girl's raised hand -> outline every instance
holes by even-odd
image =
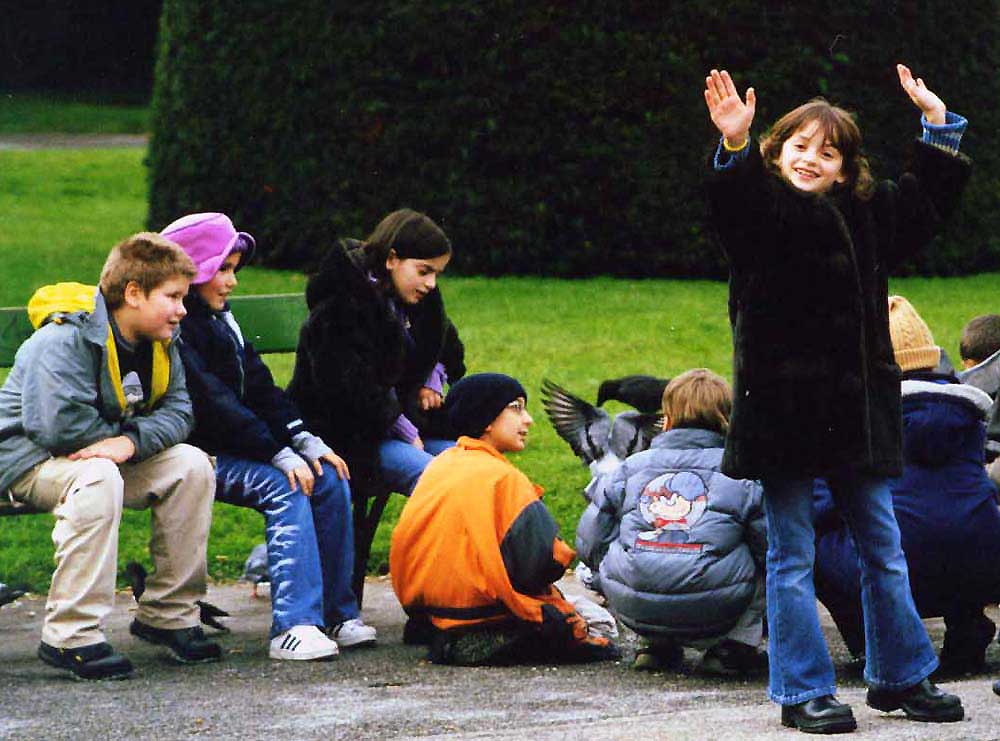
[[[921,78],[914,78],[910,69],[902,64],[897,64],[897,71],[901,86],[916,106],[921,110],[928,121],[933,124],[941,125],[946,123],[946,107],[943,101],[927,87]]]
[[[745,102],[740,98],[730,75],[726,70],[719,71],[713,69],[706,79],[705,99],[712,121],[728,142],[732,145],[737,146],[746,142],[755,112],[756,100],[755,92],[752,87],[747,89]]]

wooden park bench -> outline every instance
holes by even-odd
[[[244,335],[261,354],[295,352],[300,328],[308,313],[303,294],[275,294],[231,297],[230,304]],[[373,496],[370,503],[364,495],[353,494],[353,518],[355,538],[355,567],[353,585],[360,605],[369,554],[376,530],[390,493],[386,491]],[[11,368],[18,347],[33,331],[25,307],[0,308],[0,368]],[[0,516],[35,514],[40,512],[24,504],[12,501],[7,492],[0,492]]]

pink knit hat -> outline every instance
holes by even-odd
[[[197,213],[185,216],[171,223],[160,232],[162,236],[178,244],[194,262],[197,268],[197,274],[192,281],[193,285],[201,284],[211,280],[225,259],[234,251],[241,252],[241,258],[235,270],[238,270],[251,259],[255,248],[255,241],[249,233],[237,232],[230,218],[221,213]]]

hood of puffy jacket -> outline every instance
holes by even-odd
[[[984,431],[983,423],[993,403],[988,394],[972,386],[954,382],[942,383],[920,380],[904,380],[901,385],[903,417],[904,458],[907,463],[932,466],[941,465],[955,458],[964,451],[982,447]]]

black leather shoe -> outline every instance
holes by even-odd
[[[177,661],[187,664],[192,664],[219,661],[221,657],[221,647],[216,643],[207,639],[201,627],[197,626],[179,629],[161,629],[150,626],[134,619],[130,626],[130,632],[137,637],[150,643],[166,646]]]
[[[798,704],[782,706],[781,724],[807,733],[826,734],[847,733],[855,730],[857,725],[850,706],[839,702],[833,695],[823,695]]]
[[[849,733],[858,727],[850,706],[838,701],[833,695],[822,695],[795,705],[781,705],[781,725],[791,728],[797,728],[804,733]]]
[[[998,695],[1000,695],[1000,680],[996,680],[998,681],[995,681],[992,688],[994,693]]]
[[[37,651],[38,658],[51,666],[69,671],[74,679],[85,680],[113,680],[124,679],[130,676],[133,670],[131,662],[124,656],[115,652],[108,643],[102,642],[71,649],[63,649],[41,642]]]
[[[867,704],[871,707],[884,712],[890,712],[901,708],[909,719],[926,722],[954,722],[962,720],[964,716],[964,710],[960,700],[957,696],[945,693],[926,678],[919,683],[903,690],[896,691],[869,689],[867,693]]]

